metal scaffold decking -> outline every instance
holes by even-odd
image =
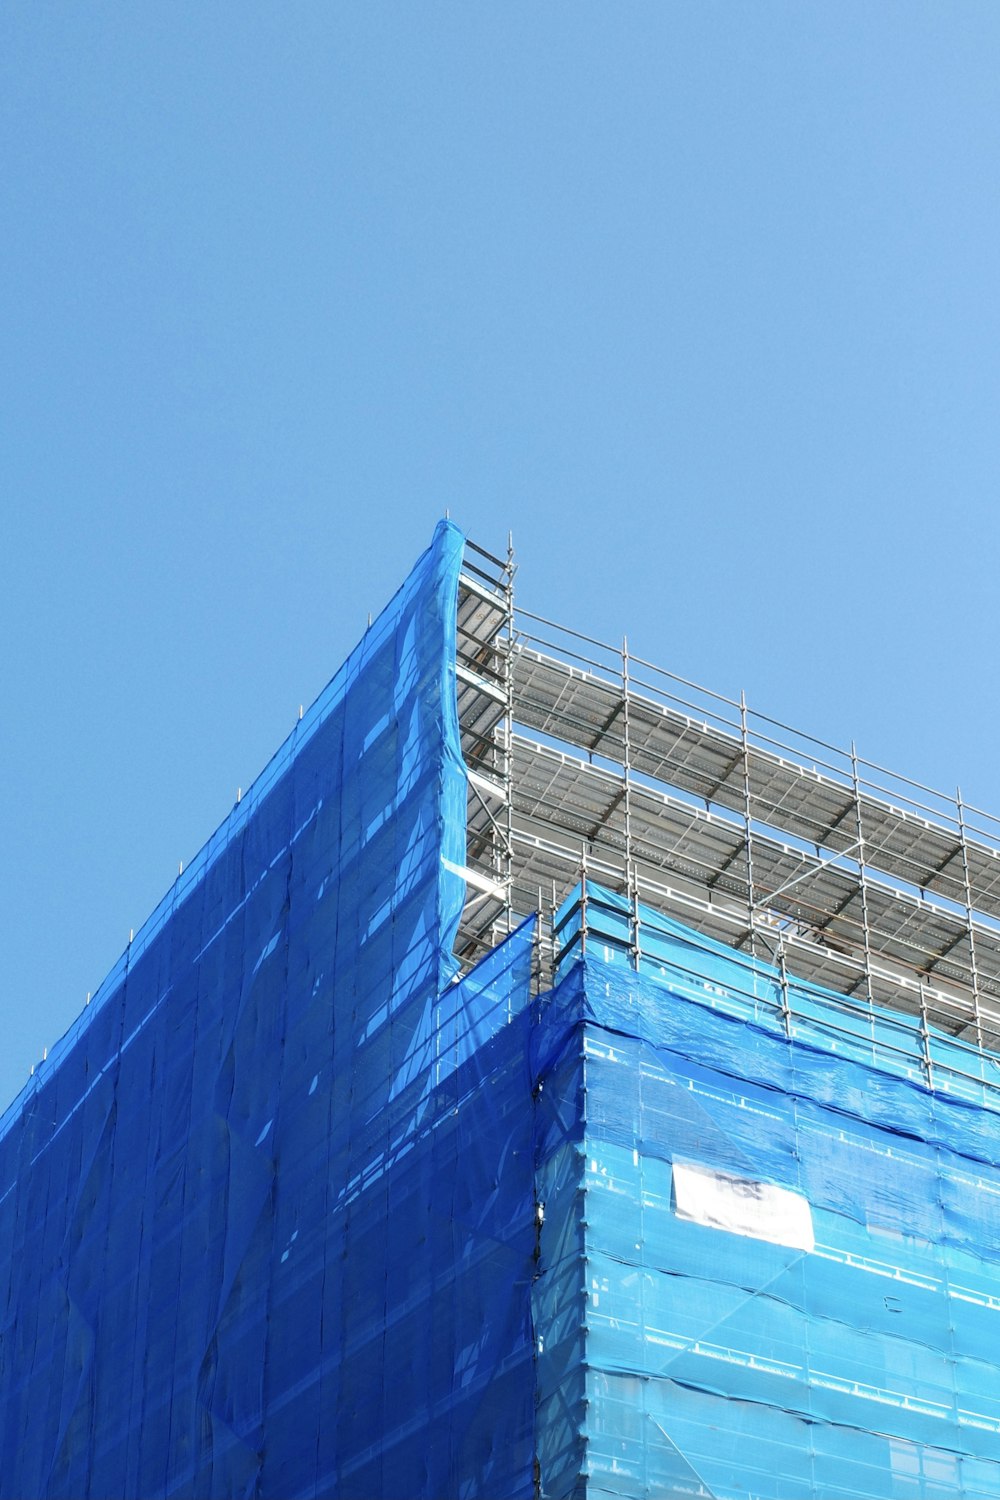
[[[457,950],[470,963],[529,910],[550,916],[583,872],[634,903],[637,953],[640,900],[699,931],[851,998],[860,1010],[873,1004],[907,1012],[978,1049],[1000,1047],[1000,820],[847,751],[838,749],[630,654],[514,607],[514,554],[500,560],[469,544],[459,593],[457,677],[463,747],[470,772],[468,814],[469,894]]]

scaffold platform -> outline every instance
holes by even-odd
[[[873,1006],[901,1011],[977,1050],[1000,1048],[1000,820],[953,794],[940,792],[778,721],[736,699],[705,689],[619,647],[603,643],[514,605],[514,550],[499,558],[468,542],[459,593],[457,681],[464,754],[470,773],[467,835],[472,883],[459,937],[459,956],[470,965],[528,911],[540,910],[549,936],[543,967],[552,972],[552,916],[582,876],[627,897],[635,912],[634,946],[641,951],[641,905],[649,906],[741,951],[788,967],[797,977],[844,995],[860,1012]]]

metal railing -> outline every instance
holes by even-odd
[[[725,870],[705,869],[704,882],[743,892],[744,923],[735,944],[784,964],[786,945],[809,946],[834,965],[844,959],[848,990],[864,992],[867,1003],[895,1003],[898,990],[905,1009],[928,1010],[949,1028],[973,1031],[977,1045],[1000,1038],[1000,819],[953,796],[889,770],[849,749],[842,749],[730,698],[678,676],[631,652],[625,639],[617,648],[519,607],[514,612],[513,722],[518,732],[542,746],[566,750],[622,780],[620,810],[589,850],[606,880],[612,844],[620,847],[612,882],[634,902],[664,897],[669,908],[691,895],[651,874],[637,829],[637,798],[660,787],[742,827],[741,857]],[[548,661],[565,675],[566,692],[545,714],[530,702],[519,678]],[[657,724],[708,751],[701,766],[695,759],[655,762]],[[581,685],[604,689],[609,713],[598,723],[579,708]],[[846,894],[836,910],[817,898],[817,876],[836,871]],[[787,866],[797,849],[802,865],[791,877],[769,886],[766,876],[780,844]],[[554,816],[553,839],[565,857],[579,832],[559,829]],[[948,923],[947,939],[939,948],[928,947],[930,923]],[[515,826],[515,884],[519,853]],[[569,886],[568,867],[559,894]]]

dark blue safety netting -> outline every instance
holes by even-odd
[[[186,1496],[489,1497],[508,1500],[533,1492],[534,1398],[530,1287],[536,1248],[528,1046],[531,928],[523,927],[458,984],[451,952],[464,895],[466,777],[461,758],[454,689],[456,594],[463,538],[444,523],[410,578],[255,785],[136,938],[91,1005],[0,1122],[0,1495],[7,1499]]]
[[[575,1329],[562,1329],[566,1384],[561,1424],[538,1425],[542,1468],[563,1477],[579,1460],[589,1495],[776,1500],[981,1500],[1000,1495],[1000,1106],[994,1058],[978,1056],[963,1081],[956,1043],[932,1037],[924,1064],[937,1086],[918,1075],[906,1031],[915,1023],[871,1008],[866,1026],[844,1012],[844,998],[796,983],[783,1008],[780,972],[642,909],[638,969],[628,949],[631,911],[624,899],[590,886],[586,950],[543,1004],[539,1041],[577,1099],[575,1130],[565,1130],[561,1171],[539,1168],[539,1196],[555,1194],[556,1211],[544,1203],[541,1264],[575,1266],[585,1304]],[[563,915],[563,937],[579,932],[579,891]],[[564,1477],[549,1493],[573,1494]]]

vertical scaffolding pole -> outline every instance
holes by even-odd
[[[581,957],[586,957],[587,919],[587,851],[585,843],[582,850],[581,869],[580,925],[580,945]]]
[[[926,1082],[928,1089],[933,1089],[934,1085],[933,1068],[933,1061],[931,1049],[931,1041],[924,983],[922,976],[919,981],[920,1009],[920,1026],[923,1054],[923,1064]]]
[[[558,907],[557,902],[557,888],[554,878],[551,883],[550,902],[550,912],[548,936],[549,940],[549,983],[554,985],[556,981],[556,967],[557,959],[555,926]]]
[[[871,1033],[873,1046],[875,1042],[874,994],[872,978],[872,963],[865,851],[860,780],[855,741],[851,742],[851,759],[857,842],[857,855],[859,870],[863,934],[865,979],[870,1016]]]
[[[980,1005],[980,989],[973,919],[972,889],[967,830],[961,788],[956,787],[956,800],[961,844],[967,925],[970,956],[970,965],[973,984],[973,1006],[976,1043],[981,1050],[983,1044],[982,1019]]]
[[[514,581],[516,568],[512,536],[509,530],[504,583],[504,594],[507,617],[506,640],[503,651],[505,700],[502,735],[503,741],[502,752],[503,776],[505,787],[505,843],[503,869],[499,872],[504,883],[505,893],[505,937],[513,928],[513,717]]]
[[[636,875],[632,834],[631,775],[630,693],[630,674],[627,636],[623,636],[622,643],[623,730],[624,750],[624,789],[625,865],[626,887],[630,913],[630,950],[634,968],[638,969],[640,962],[640,921],[638,884]]]
[[[752,798],[750,772],[748,717],[745,693],[741,689],[740,702],[740,711],[743,765],[745,844],[747,880],[747,901],[749,928],[750,950],[753,957],[757,956],[755,916],[755,888],[753,868],[752,835]]]
[[[786,1038],[791,1039],[791,1008],[783,939],[779,933],[777,952],[780,980],[782,1017]]]

